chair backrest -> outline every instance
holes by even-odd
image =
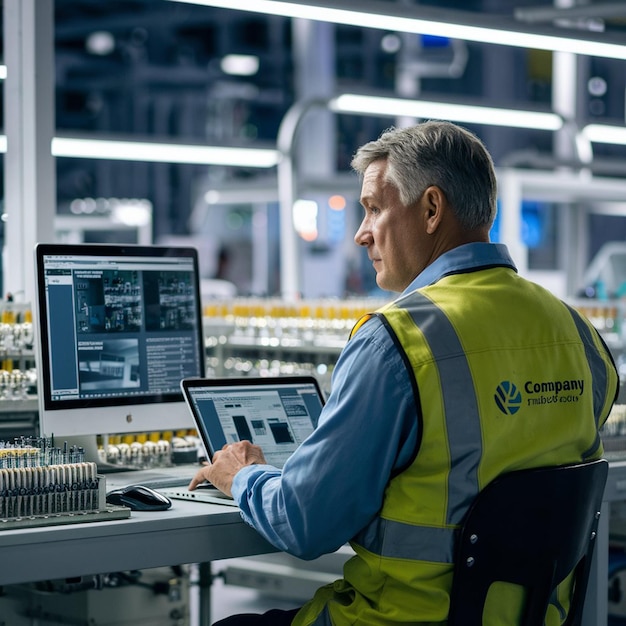
[[[489,588],[496,580],[523,586],[527,591],[524,615],[519,626],[542,626],[553,589],[574,570],[576,579],[572,601],[566,622],[567,626],[580,624],[603,494],[608,472],[608,462],[603,459],[582,464],[515,471],[499,476],[482,490],[468,511],[458,540],[448,626],[483,626],[483,609]]]

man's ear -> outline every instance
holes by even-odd
[[[436,186],[430,186],[425,191],[422,197],[423,198],[426,221],[426,233],[433,234],[442,222],[445,207],[447,204],[447,200],[442,190]]]

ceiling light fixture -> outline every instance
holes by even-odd
[[[546,25],[537,25],[533,28],[502,16],[444,9],[430,6],[381,2],[377,0],[360,0],[358,8],[354,8],[353,0],[316,0],[314,7],[304,1],[268,0],[256,0],[243,5],[227,0],[170,0],[192,4],[311,20],[397,32],[421,34],[490,44],[573,53],[587,56],[626,59],[626,45],[608,35],[603,35],[603,40],[599,41],[598,33],[577,32],[573,37],[561,29]]]
[[[241,76],[252,76],[258,73],[259,67],[259,58],[253,55],[228,54],[221,59],[220,66],[223,72],[230,75]]]
[[[542,112],[514,109],[506,109],[481,106],[407,99],[350,94],[343,94],[329,101],[329,108],[334,112],[389,116],[403,116],[427,119],[438,119],[459,122],[553,131],[561,130],[564,120],[556,113]]]
[[[174,144],[125,140],[108,140],[85,138],[54,137],[51,144],[51,152],[53,156],[58,157],[172,163],[199,165],[220,165],[238,167],[270,168],[277,165],[280,158],[279,150],[268,148],[247,148]],[[0,154],[7,152],[7,135],[0,135]]]
[[[104,56],[112,54],[114,52],[116,45],[115,37],[111,32],[103,30],[96,31],[87,36],[85,42],[85,49],[91,54],[99,56]]]
[[[593,143],[601,143],[621,145],[626,145],[626,127],[622,126],[595,124],[589,124],[582,129],[582,134],[585,138]]]
[[[276,165],[280,157],[276,149],[230,147],[174,144],[150,142],[92,139],[87,138],[54,137],[51,148],[53,156],[62,157],[173,163],[207,165],[221,165],[243,167],[268,168]]]

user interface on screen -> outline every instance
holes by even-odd
[[[268,463],[280,467],[316,426],[323,404],[323,398],[315,380],[293,380],[286,379],[266,379],[231,381],[184,381],[183,386],[199,432],[210,456],[226,444],[246,440],[261,446]]]
[[[204,375],[202,337],[196,251],[192,249],[133,246],[57,245],[38,246],[37,259],[42,378],[45,407],[54,409],[154,402],[181,401],[180,382],[182,378]]]

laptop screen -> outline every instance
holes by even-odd
[[[225,379],[187,379],[182,381],[181,386],[208,454],[210,458],[226,444],[246,440],[260,446],[268,463],[279,468],[310,433],[314,430],[324,403],[322,394],[315,378],[307,376],[302,377]]]

